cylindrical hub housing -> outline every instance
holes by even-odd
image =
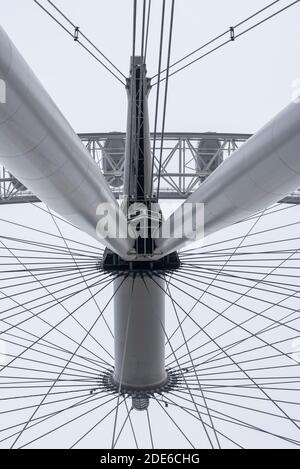
[[[167,374],[165,368],[165,305],[164,282],[161,278],[157,277],[153,280],[148,277],[134,276],[130,275],[125,279],[121,278],[116,279],[114,284],[115,292],[114,314],[115,344],[115,364],[114,379],[115,383],[125,388],[141,390],[153,389],[162,385],[167,381]]]

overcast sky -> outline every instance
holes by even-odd
[[[290,101],[292,81],[300,77],[299,4],[276,17],[229,45],[172,78],[170,82],[168,113],[166,131],[203,131],[254,132]],[[124,130],[126,119],[126,96],[122,86],[107,73],[100,65],[78,46],[31,0],[0,0],[1,23],[77,132]],[[56,4],[98,45],[101,50],[127,74],[132,40],[132,0],[56,0]],[[174,61],[270,2],[259,0],[177,0],[175,8],[174,36],[172,52]],[[155,74],[157,67],[161,1],[154,0],[150,28],[149,51],[147,62],[150,76]],[[155,95],[153,91],[149,106],[153,108]],[[284,6],[291,2],[283,0],[280,5]]]
[[[217,52],[170,79],[169,100],[166,127],[166,131],[178,131],[255,132],[290,101],[293,81],[300,78],[299,4]],[[77,132],[106,132],[126,129],[126,92],[104,69],[76,44],[31,0],[0,0],[0,22],[63,113]],[[132,0],[53,0],[124,73],[128,73],[132,39]],[[176,0],[172,57],[174,61],[269,3],[271,0]],[[1,217],[49,230],[57,235],[57,227],[53,225],[53,220],[32,206],[3,208]],[[158,58],[161,0],[151,0],[154,6],[150,26],[149,51],[147,63],[150,77],[156,73]],[[170,447],[181,447],[183,441],[167,425],[168,421],[153,418],[156,432],[169,441]],[[100,447],[103,438],[111,439],[111,434],[94,432],[86,445]],[[260,434],[249,441],[246,431],[244,445],[258,447],[265,443]],[[66,445],[65,438],[72,438],[72,433],[65,432],[60,435],[54,434],[53,445]],[[80,309],[78,317],[90,318],[86,312],[98,314],[96,305],[89,303],[86,309]],[[22,230],[8,227],[8,235],[22,237]],[[150,95],[150,105],[152,128],[155,91]],[[299,208],[294,211],[295,231],[298,230]],[[201,304],[201,317],[205,323],[207,311]],[[108,298],[106,293],[99,298],[104,305]],[[229,435],[240,437],[239,427]],[[265,423],[265,414],[254,423]],[[136,413],[135,418],[142,420],[146,415]],[[282,0],[281,6],[289,4],[292,0]],[[89,415],[84,425],[91,427]],[[111,422],[102,428],[111,430]],[[227,231],[228,238],[237,232]],[[180,424],[186,423],[180,414]],[[187,302],[186,296],[181,295],[183,302]],[[285,216],[291,220],[289,210]],[[270,447],[278,443],[270,441]],[[31,235],[25,232],[24,239]],[[42,242],[48,239],[41,235]],[[173,314],[170,306],[167,312]],[[79,425],[77,431],[83,432]],[[40,0],[45,6],[46,0]],[[63,228],[68,233],[68,226]],[[262,401],[263,410],[266,404]],[[102,335],[101,340],[107,339]]]

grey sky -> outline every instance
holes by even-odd
[[[172,78],[170,85],[168,113],[166,129],[170,131],[207,131],[254,132],[289,102],[291,91],[291,82],[300,77],[299,7],[296,6],[266,23],[242,38]],[[0,0],[1,23],[77,132],[124,130],[126,118],[126,95],[121,85],[81,49],[30,0]],[[132,0],[109,0],[57,0],[57,4],[126,74],[128,70],[131,50]],[[172,58],[177,59],[268,3],[256,0],[212,0],[208,2],[199,0],[176,0],[173,49]],[[155,0],[151,23],[148,62],[149,75],[154,74],[157,67],[159,27],[161,2]],[[154,91],[149,105],[154,104]],[[283,0],[282,7],[291,2]]]
[[[166,127],[167,131],[198,131],[255,132],[290,101],[293,81],[300,77],[299,4],[239,40],[170,79],[169,102]],[[77,132],[125,130],[126,116],[126,93],[120,84],[78,46],[30,0],[0,0],[0,22],[61,110]],[[132,41],[132,0],[55,0],[56,4],[127,74]],[[174,61],[265,5],[269,0],[176,0],[173,49],[172,56]],[[2,207],[1,217],[59,234],[49,214],[41,213],[38,208],[27,205],[23,207]],[[192,313],[205,324],[213,315],[210,306],[222,311],[227,305],[226,298],[232,299],[251,284],[242,281],[231,294],[232,285],[225,284],[227,291],[220,292],[222,285],[213,286],[212,292],[220,298],[205,294],[200,308]],[[157,406],[152,405],[151,409],[157,445],[166,443],[175,448],[188,446]],[[151,0],[154,6],[150,32],[149,53],[147,63],[150,76],[156,73],[158,54],[161,0]],[[239,428],[220,420],[218,428],[233,438],[239,439],[244,446],[289,445],[285,442],[264,438],[258,433],[242,433]],[[254,230],[268,229],[272,224],[295,222],[293,229],[285,231],[288,236],[298,236],[299,207],[268,218],[262,218]],[[260,293],[263,300],[244,298],[241,305],[232,308],[227,316],[234,320],[247,318],[249,305],[258,311],[266,306],[263,301],[273,301],[275,293]],[[114,414],[103,427],[99,427],[82,446],[110,446]],[[212,236],[210,242],[220,242],[236,235],[244,236],[254,223],[253,220]],[[2,234],[33,239],[44,242],[53,242],[52,238],[35,234],[3,224]],[[206,441],[198,426],[190,426],[191,419],[172,409],[182,428],[197,431],[197,445]],[[98,311],[95,305],[90,303],[78,312],[78,317],[87,328]],[[263,414],[251,421],[283,433],[287,424],[284,419],[281,430],[277,421]],[[67,445],[74,435],[64,429],[59,434],[54,433],[47,442],[48,446]],[[78,434],[99,420],[101,412],[88,415],[76,428]],[[85,242],[94,242],[60,222],[64,234]],[[192,307],[195,301],[174,289],[175,298],[186,308]],[[170,301],[167,302],[168,326],[172,331],[177,325]],[[250,322],[249,330],[253,333],[269,324],[268,319],[260,318],[258,322]],[[112,347],[112,340],[100,327],[93,332],[101,338],[102,344]],[[223,324],[222,319],[208,331],[213,335],[232,326],[229,322]],[[61,329],[73,334],[79,340],[83,332],[68,322]],[[225,406],[227,412],[239,418],[248,418],[247,413],[237,408]],[[146,428],[145,414],[136,413],[134,417],[137,428]],[[64,313],[57,309],[50,310],[45,317],[53,322]],[[257,405],[259,409],[274,411],[271,405],[262,400]],[[299,298],[293,298],[286,302],[292,308],[299,309]],[[106,304],[109,293],[98,295],[101,308]],[[134,445],[124,433],[119,446]],[[275,317],[279,319],[287,314],[287,310],[276,308]],[[41,334],[41,324],[35,321],[31,330],[37,334]],[[150,101],[152,120],[155,95],[153,90]],[[50,338],[64,345],[64,339],[54,334]],[[251,243],[263,241],[263,236],[255,234]],[[269,336],[270,343],[278,339],[277,330]],[[68,308],[74,308],[78,302],[77,298],[67,303]],[[298,242],[294,241],[285,248],[298,249]],[[297,438],[296,428],[289,429],[289,436]],[[193,335],[195,325],[189,324],[188,334]],[[240,335],[233,335],[229,340],[237,340],[244,335],[239,331]],[[107,313],[108,320],[112,321],[112,306]],[[90,294],[85,291],[80,297],[81,302]],[[191,346],[196,347],[200,344],[197,336]],[[232,248],[233,244],[229,239],[223,246]],[[216,403],[215,408],[224,411],[224,405]],[[298,406],[292,415],[300,419]],[[175,337],[175,344],[183,342],[181,336]],[[195,296],[195,287],[185,288]],[[118,422],[125,420],[124,408]],[[282,0],[282,6],[287,5],[292,0]],[[206,353],[213,344],[209,344],[202,353]],[[141,440],[149,436],[141,432]],[[149,447],[148,439],[141,444]],[[224,445],[230,446],[230,442],[223,440]],[[210,272],[208,282],[214,278]],[[200,284],[200,288],[206,288],[207,284]],[[35,436],[35,428],[29,434]],[[247,267],[252,276],[252,267]],[[296,279],[288,279],[292,284]]]

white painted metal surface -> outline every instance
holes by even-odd
[[[274,118],[244,144],[218,167],[196,191],[186,200],[185,204],[198,203],[205,203],[204,229],[205,236],[210,234],[239,221],[273,204],[289,193],[300,188],[300,103],[292,102]],[[172,237],[172,232],[170,237],[157,240],[157,254],[162,253],[164,255],[181,248],[190,243],[190,239],[186,235],[178,239]],[[176,211],[171,216],[171,224],[176,215]],[[170,223],[170,219],[164,223]]]
[[[152,389],[165,383],[167,379],[167,374],[165,368],[165,344],[166,340],[165,329],[165,282],[160,278],[156,276],[154,281],[146,276],[142,279],[139,275],[133,281],[133,276],[129,275],[126,279],[120,278],[115,280],[114,285],[115,292],[114,307],[115,364],[114,379],[117,384],[136,389]]]
[[[116,215],[124,217],[99,168],[89,155],[80,140],[2,28],[0,26],[0,78],[6,83],[6,103],[0,104],[0,162],[20,181],[52,209],[85,232],[96,238],[96,227],[98,219],[96,212],[98,205],[102,203],[112,203],[112,218]],[[133,243],[125,238],[106,238],[104,244],[125,258]]]

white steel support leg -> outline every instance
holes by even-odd
[[[164,281],[157,277],[153,280],[146,276],[142,279],[139,275],[134,278],[130,274],[127,279],[120,278],[115,280],[114,320],[115,338],[115,364],[114,379],[115,383],[123,387],[139,390],[153,389],[162,385],[167,382],[167,374],[165,368],[165,304]]]

